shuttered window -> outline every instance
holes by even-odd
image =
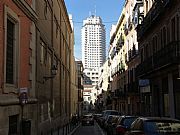
[[[6,55],[6,83],[13,84],[14,84],[14,70],[13,72],[14,66],[14,34],[15,24],[13,23],[8,19],[7,20],[7,39],[6,44],[7,42]]]

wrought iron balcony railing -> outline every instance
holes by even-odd
[[[173,64],[179,64],[180,62],[180,41],[175,41],[171,42],[165,46],[165,47],[153,54],[154,55],[144,60],[141,64],[137,66],[136,73],[139,76],[144,75],[158,69],[160,70],[163,67],[169,66]]]
[[[112,77],[118,73],[123,73],[125,70],[125,66],[122,62],[120,63],[113,69],[111,73]]]
[[[129,61],[136,57],[138,54],[138,50],[134,49],[135,50],[130,50],[128,51],[129,57]]]
[[[116,46],[116,50],[118,50],[119,52],[120,48],[124,45],[124,37],[121,35],[117,42]]]

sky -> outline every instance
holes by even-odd
[[[73,25],[74,23],[75,42],[74,53],[76,58],[81,60],[82,55],[81,42],[81,29],[83,25],[83,20],[88,19],[86,18],[90,16],[88,15],[93,15],[100,16],[106,29],[106,51],[109,47],[110,37],[110,31],[112,24],[116,24],[121,14],[122,8],[124,4],[124,0],[64,0],[65,2],[68,13],[72,15]]]

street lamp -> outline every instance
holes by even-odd
[[[53,65],[51,68],[51,75],[49,76],[45,76],[43,77],[45,81],[48,81],[46,80],[51,79],[55,77],[57,73],[57,65]]]

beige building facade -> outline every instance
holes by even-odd
[[[116,28],[116,29],[110,40],[110,44],[109,59],[109,63],[110,73],[109,80],[110,94],[112,101],[112,109],[113,109],[117,110],[123,114],[125,113],[125,99],[124,94],[125,96],[126,82],[126,72],[127,66],[125,62],[125,56],[127,48],[127,46],[125,46],[126,35],[124,33],[125,14],[125,9],[124,7],[117,23]]]
[[[134,115],[139,114],[140,110],[139,103],[140,99],[139,93],[138,80],[135,75],[135,70],[139,62],[138,48],[137,35],[138,15],[139,14],[144,11],[141,8],[143,4],[142,1],[135,1],[137,0],[130,1],[126,0],[125,3],[124,7],[125,9],[124,11],[125,15],[124,34],[126,35],[125,44],[126,48],[125,61],[128,68],[126,70],[126,102],[125,109],[126,114]]]
[[[36,68],[37,72],[36,87],[38,102],[38,114],[37,112],[38,120],[38,134],[42,134],[44,135],[52,133],[57,133],[66,134],[69,129],[67,126],[69,124],[72,114],[77,109],[72,107],[77,99],[71,98],[75,93],[77,87],[75,78],[77,77],[76,70],[74,55],[74,38],[72,26],[68,15],[64,1],[60,0],[56,1],[51,1],[38,0],[36,3],[36,12],[38,17],[37,28],[37,58],[37,66]]]

